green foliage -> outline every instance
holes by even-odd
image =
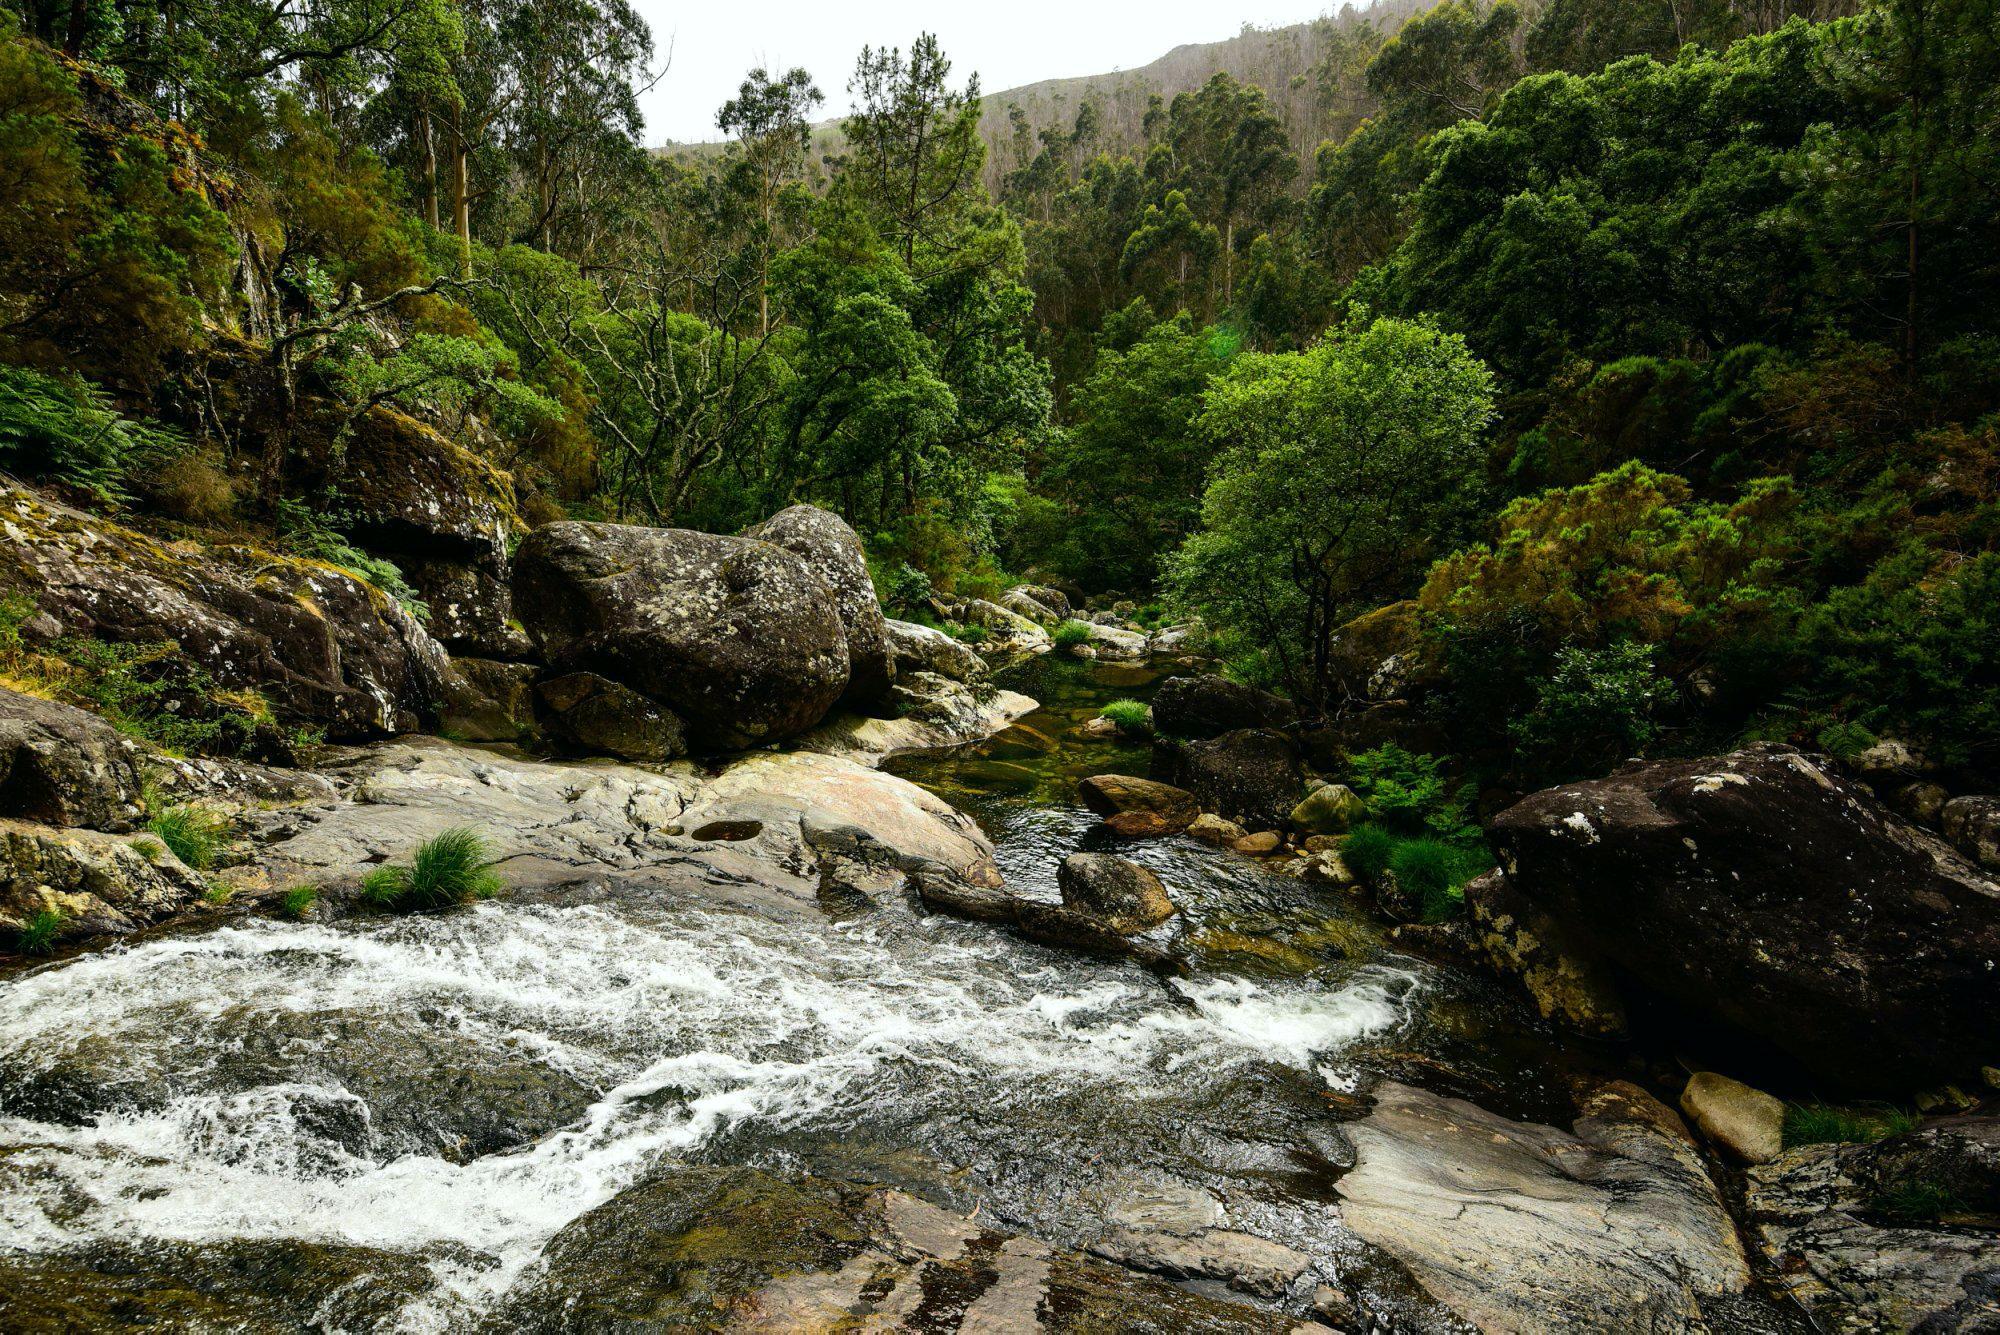
[[[51,953],[66,922],[65,915],[58,910],[44,909],[30,915],[18,933],[15,949],[21,955],[45,956]]]
[[[1463,884],[1491,867],[1492,861],[1482,849],[1472,849],[1427,838],[1397,840],[1387,864],[1399,887],[1416,897],[1421,905],[1425,922],[1443,922],[1459,913],[1463,905]]]
[[[1888,1188],[1871,1202],[1873,1211],[1906,1223],[1933,1223],[1947,1216],[1966,1211],[1965,1203],[1959,1192],[1946,1183],[1919,1179],[1898,1182]]]
[[[1053,643],[1060,648],[1077,646],[1088,642],[1091,638],[1091,630],[1087,624],[1076,620],[1067,620],[1056,627],[1050,635]]]
[[[1372,819],[1392,831],[1408,836],[1426,835],[1457,844],[1476,841],[1479,835],[1470,815],[1470,785],[1453,786],[1443,773],[1446,763],[1442,757],[1412,753],[1392,742],[1350,758],[1347,783],[1366,805]]]
[[[337,566],[373,585],[420,620],[428,620],[429,610],[393,562],[356,548],[336,526],[337,518],[293,498],[281,498],[278,503],[278,518],[284,545],[295,554]]]
[[[1826,1143],[1869,1143],[1913,1129],[1921,1120],[1907,1111],[1891,1107],[1852,1108],[1813,1102],[1785,1106],[1783,1136],[1786,1147]]]
[[[304,918],[318,901],[320,893],[318,887],[308,884],[291,887],[281,896],[278,905],[278,911],[281,916],[296,921]]]
[[[977,624],[965,624],[949,626],[949,632],[959,641],[975,646],[984,643],[993,637],[987,627]]]
[[[199,805],[176,804],[159,808],[150,815],[146,828],[160,839],[183,864],[198,871],[205,871],[212,867],[217,853],[228,843],[228,823],[220,814]]]
[[[1134,734],[1146,734],[1152,731],[1151,712],[1149,706],[1140,701],[1129,699],[1120,699],[1107,704],[1101,711],[1101,717],[1110,720],[1122,731]]]
[[[1331,703],[1335,680],[1329,650],[1336,629],[1375,599],[1396,594],[1417,576],[1433,544],[1447,543],[1469,522],[1478,498],[1479,437],[1491,413],[1490,377],[1459,340],[1421,323],[1378,320],[1331,334],[1306,353],[1243,357],[1208,392],[1201,426],[1218,451],[1202,506],[1202,526],[1170,561],[1170,580],[1178,598],[1218,629],[1264,647],[1299,700],[1317,708]]]
[[[101,389],[86,382],[55,377],[21,367],[0,365],[0,467],[26,477],[53,480],[111,502],[126,497],[128,475],[136,470],[158,468],[187,449],[185,437],[172,429],[122,416]]]
[[[1344,863],[1358,877],[1368,883],[1376,882],[1390,866],[1401,840],[1395,833],[1381,825],[1372,823],[1355,827],[1340,846],[1340,853]]]
[[[1655,735],[1652,713],[1671,687],[1652,670],[1652,646],[1619,640],[1596,650],[1570,645],[1557,651],[1550,673],[1537,684],[1535,703],[1528,713],[1509,724],[1527,767],[1542,779],[1558,781],[1594,773],[1619,760],[1643,754]]]
[[[874,582],[878,597],[883,606],[892,610],[909,611],[926,608],[934,592],[931,578],[923,571],[904,561],[898,561],[893,566],[882,570]]]
[[[369,873],[362,883],[362,897],[376,906],[394,912],[428,911],[462,905],[492,896],[502,888],[501,878],[493,870],[486,842],[473,830],[463,828],[446,831],[417,847],[408,866],[385,865]]]

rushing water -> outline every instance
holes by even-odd
[[[1331,1183],[1342,1152],[1328,1102],[1367,1068],[1435,1072],[1532,1111],[1542,1098],[1535,1052],[1508,1045],[1519,1021],[1473,985],[1382,950],[1375,932],[1339,898],[1231,856],[1173,839],[1122,850],[1158,869],[1184,911],[1169,928],[1196,963],[1182,980],[1032,946],[999,931],[887,904],[846,917],[782,916],[678,897],[581,905],[494,902],[446,916],[304,925],[251,919],[78,958],[0,981],[0,1250],[39,1256],[149,1240],[214,1247],[277,1239],[363,1246],[418,1256],[437,1283],[411,1295],[399,1320],[412,1328],[450,1329],[507,1293],[559,1228],[649,1174],[678,1162],[755,1163],[893,1183],[1059,1241],[1087,1245],[1119,1174],[1148,1171],[1207,1186],[1246,1224],[1337,1266],[1342,1250]],[[1110,698],[1149,690],[1146,672],[1042,664],[1020,684],[1046,706],[1002,737],[948,756],[909,757],[895,767],[971,810],[990,830],[1011,883],[1051,893],[1058,858],[1106,837],[1068,797],[1078,774],[1143,764],[1143,756],[1073,738],[1071,726]]]

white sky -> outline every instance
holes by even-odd
[[[820,115],[837,116],[849,109],[845,86],[863,44],[904,47],[921,31],[935,31],[952,62],[955,85],[976,69],[987,92],[1050,78],[1080,76],[1143,66],[1182,43],[1219,40],[1233,35],[1247,22],[1266,27],[1304,21],[1329,8],[1328,0],[961,0],[704,0],[633,0],[652,27],[657,49],[663,56],[672,45],[672,67],[643,101],[648,144],[718,138],[713,116],[753,66],[807,68],[828,99]]]

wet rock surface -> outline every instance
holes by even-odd
[[[517,555],[513,589],[523,622],[553,669],[597,672],[657,701],[685,721],[690,746],[703,753],[738,749],[788,738],[820,722],[848,688],[850,651],[834,592],[803,558],[767,542],[681,530],[562,521],[531,532]]]
[[[1702,1022],[1722,1022],[1785,1050],[1822,1079],[1855,1088],[1899,1091],[1976,1067],[2000,1045],[2000,884],[1934,837],[1896,818],[1862,785],[1834,774],[1827,763],[1786,748],[1762,744],[1713,759],[1634,764],[1605,779],[1535,793],[1494,819],[1487,832],[1514,889],[1560,924],[1573,942]]]
[[[1485,1330],[1530,1332],[1557,1328],[1657,1332],[1684,1331],[1701,1325],[1703,1298],[1739,1293],[1750,1279],[1733,1223],[1693,1146],[1671,1112],[1636,1087],[1612,1085],[1588,1102],[1573,1132],[1507,1120],[1469,1104],[1391,1082],[1377,1088],[1375,1110],[1350,1128],[1358,1164],[1338,1183],[1346,1225],[1403,1262],[1432,1294]]]
[[[1065,906],[1098,919],[1110,930],[1127,935],[1152,928],[1172,916],[1176,910],[1164,886],[1152,871],[1128,860],[1108,854],[1079,852],[1063,860],[1057,875]]]

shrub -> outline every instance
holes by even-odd
[[[1822,1103],[1788,1104],[1784,1115],[1783,1138],[1787,1147],[1826,1143],[1868,1143],[1912,1129],[1920,1122],[1917,1117],[1903,1110],[1891,1107],[1861,1109],[1831,1106]]]
[[[18,934],[16,945],[17,952],[23,955],[44,956],[50,954],[65,922],[65,917],[59,910],[45,909],[30,916]]]
[[[1101,717],[1108,719],[1123,731],[1135,733],[1150,733],[1152,729],[1150,708],[1139,700],[1121,699],[1106,705],[1101,712]]]
[[[363,897],[380,908],[402,912],[441,909],[490,897],[501,888],[501,880],[492,870],[485,841],[473,830],[460,828],[445,832],[417,847],[408,867],[383,866],[368,874],[362,885]]]
[[[1391,831],[1380,825],[1367,824],[1355,828],[1341,845],[1340,854],[1347,867],[1358,877],[1365,881],[1375,882],[1389,867],[1399,841]]]
[[[1442,773],[1444,761],[1432,755],[1412,753],[1392,743],[1352,756],[1348,784],[1362,798],[1374,819],[1402,836],[1428,835],[1448,842],[1465,843],[1476,841],[1479,833],[1470,820],[1470,785],[1452,786]]]
[[[278,911],[281,916],[294,920],[302,919],[317,901],[320,893],[316,886],[308,885],[300,885],[287,890],[279,900]]]
[[[193,869],[204,871],[212,867],[217,851],[227,842],[228,828],[226,820],[217,813],[201,806],[178,804],[165,807],[152,814],[146,826],[181,862]]]
[[[137,466],[158,466],[186,450],[186,439],[172,429],[123,417],[102,390],[84,381],[63,379],[20,367],[0,365],[0,467],[32,477],[52,479],[111,501],[124,498],[126,473]]]
[[[879,600],[885,607],[897,610],[920,608],[927,604],[933,593],[932,580],[927,573],[904,561],[883,569],[875,581]]]
[[[1510,731],[1521,747],[1523,764],[1540,776],[1557,782],[1600,770],[1616,761],[1642,753],[1656,735],[1650,715],[1657,701],[1666,695],[1670,685],[1653,671],[1653,647],[1627,640],[1596,649],[1570,645],[1559,650],[1549,674],[1538,683],[1536,702],[1530,712],[1510,724]]]
[[[1438,922],[1455,915],[1463,904],[1462,885],[1485,868],[1486,859],[1465,849],[1454,847],[1432,839],[1412,839],[1399,842],[1390,857],[1389,868],[1402,888],[1416,897],[1423,906],[1425,921]]]
[[[1088,642],[1091,638],[1091,630],[1085,623],[1075,620],[1067,620],[1055,628],[1052,634],[1052,640],[1057,647],[1071,647]]]

